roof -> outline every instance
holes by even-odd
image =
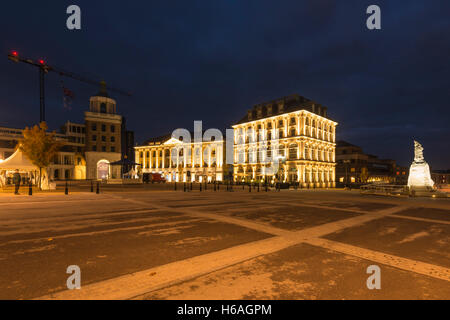
[[[31,171],[39,170],[39,168],[32,163],[19,148],[14,152],[15,153],[1,163],[0,161],[0,170],[17,170],[15,169]]]
[[[172,133],[168,134],[167,134],[146,140],[144,142],[142,146],[145,146],[151,144],[161,143],[161,144],[169,140],[173,137],[172,134]],[[191,142],[195,142],[194,139],[194,132],[191,131],[190,133],[191,137]],[[224,140],[226,136],[226,132],[225,131],[221,131],[222,135]],[[204,136],[205,130],[203,130],[202,133],[202,137]]]
[[[343,140],[339,140],[340,141],[337,141],[336,145],[337,149],[339,147],[353,147],[360,148],[360,147]]]
[[[240,120],[236,124],[240,124],[248,122],[272,117],[277,115],[289,113],[296,111],[304,110],[315,113],[321,116],[326,117],[326,112],[327,108],[309,99],[304,97],[297,94],[292,95],[288,96],[267,102],[262,103],[255,105],[252,109],[248,110],[246,115]],[[269,114],[267,111],[270,106],[272,108],[272,112]],[[282,110],[280,110],[279,106],[282,106]],[[250,119],[249,114],[252,114]]]

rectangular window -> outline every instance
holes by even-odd
[[[92,151],[97,151],[97,146],[94,145],[92,148]]]
[[[106,152],[106,146],[102,146],[102,152]]]
[[[114,134],[115,130],[115,126],[113,125],[111,125],[111,132],[113,132]]]
[[[111,142],[115,142],[115,137],[113,136],[111,136]]]
[[[102,124],[102,131],[105,132],[106,130],[106,125],[104,124]]]
[[[92,141],[97,141],[97,136],[95,135],[92,136]]]
[[[92,131],[96,131],[97,129],[97,128],[96,124],[92,124],[91,129],[92,127]]]
[[[102,142],[106,142],[106,136],[102,136]]]
[[[115,147],[113,145],[111,148],[111,152],[115,152]]]

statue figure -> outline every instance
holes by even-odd
[[[423,154],[423,148],[421,144],[419,142],[415,141],[414,140],[415,150],[415,154],[414,163],[421,163],[425,162]]]

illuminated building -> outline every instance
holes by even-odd
[[[407,174],[408,170],[405,168],[396,166],[396,161],[389,159],[379,159],[377,156],[364,153],[362,148],[345,141],[338,141],[336,148],[336,163],[337,161],[336,176],[337,182],[340,186],[353,184],[358,185],[369,183],[385,183],[406,184]]]
[[[315,102],[298,95],[294,95],[256,105],[239,122],[232,126],[234,130],[234,181],[257,181],[298,183],[304,187],[335,187],[335,132],[337,123],[327,118],[327,108]],[[274,166],[274,159],[279,161],[278,170],[272,172],[268,169]]]
[[[142,173],[159,173],[169,182],[204,182],[223,181],[226,170],[224,163],[225,156],[223,140],[203,141],[198,142],[192,141],[183,143],[183,139],[177,139],[171,135],[167,135],[146,141],[144,145],[135,147],[135,159],[141,166]]]

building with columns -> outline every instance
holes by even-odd
[[[180,136],[178,139],[171,135],[167,135],[146,141],[144,145],[135,147],[135,159],[141,166],[142,173],[159,173],[169,182],[206,182],[223,181],[226,172],[224,140],[203,141],[197,142],[196,141],[184,142]]]
[[[234,177],[235,181],[285,182],[296,183],[304,187],[335,187],[335,147],[336,129],[337,123],[327,117],[327,108],[313,101],[298,95],[292,95],[280,99],[256,105],[237,123],[232,126],[234,130]]]

